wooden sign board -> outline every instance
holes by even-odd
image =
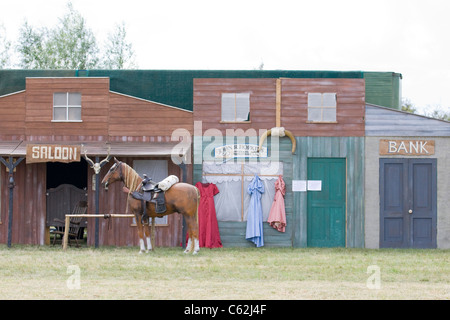
[[[26,163],[51,162],[61,162],[66,163],[75,162],[79,162],[80,160],[81,147],[72,145],[47,145],[41,144],[37,145],[29,144],[28,143],[27,148]]]
[[[267,157],[267,147],[263,147],[259,151],[259,146],[255,144],[230,144],[232,145],[227,145],[214,148],[214,157],[217,158],[229,159],[234,158],[250,158]]]
[[[380,140],[379,149],[379,155],[394,155],[411,156],[415,156],[434,155],[435,151],[435,140]]]

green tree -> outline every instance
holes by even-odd
[[[409,99],[405,98],[403,98],[402,101],[402,109],[400,110],[408,112],[413,113],[413,114],[417,112],[417,110],[414,105]]]
[[[437,106],[431,109],[427,109],[425,112],[425,115],[433,118],[443,120],[450,121],[450,111],[446,111],[441,108],[440,106]]]
[[[10,63],[10,52],[11,42],[7,40],[6,35],[6,31],[3,25],[0,25],[0,69],[4,68],[9,67]]]
[[[135,66],[134,61],[134,53],[132,49],[131,44],[126,42],[126,32],[124,24],[117,26],[115,33],[109,36],[105,49],[105,53],[102,61],[99,47],[92,31],[87,25],[85,19],[74,8],[70,1],[67,6],[67,13],[61,18],[56,26],[52,28],[34,28],[25,22],[21,28],[18,43],[16,49],[20,59],[19,67],[26,69],[93,69],[97,68],[120,69],[126,67],[130,68]]]
[[[73,7],[70,2],[68,5],[68,13],[61,19],[59,19],[59,25],[50,31],[50,35],[48,43],[49,48],[49,52],[52,56],[50,69],[88,69],[97,67],[99,59],[98,54],[99,51],[95,37],[91,29],[87,27],[85,20]]]
[[[437,106],[431,107],[429,105],[423,113],[425,116],[437,119],[443,120],[450,121],[450,111],[445,111],[441,106]],[[409,113],[418,114],[417,109],[413,103],[407,98],[403,98],[402,101],[402,111],[411,112]]]
[[[20,30],[20,37],[18,41],[17,50],[20,56],[20,62],[19,66],[26,69],[42,69],[49,68],[51,55],[47,48],[47,44],[48,30],[44,28],[36,30],[31,27],[26,21],[22,26]]]
[[[122,24],[116,24],[114,32],[109,34],[106,42],[104,47],[105,49],[104,55],[102,63],[102,67],[106,69],[131,69],[136,68],[134,57],[134,52],[131,43],[127,42],[126,35],[126,31],[125,24],[123,21]]]

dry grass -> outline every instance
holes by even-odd
[[[0,249],[0,299],[194,299],[387,299],[450,299],[450,250],[389,250],[343,249],[242,248],[202,249],[197,256],[183,254],[181,248],[156,248],[155,252],[138,256],[136,248],[69,248],[65,253],[58,247],[14,246],[10,249],[3,245]],[[366,272],[369,266],[376,266],[380,272],[380,289],[371,289],[367,286],[369,277],[375,274]],[[79,278],[80,289],[73,288]],[[72,270],[79,270],[78,274]]]

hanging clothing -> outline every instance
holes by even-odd
[[[198,211],[199,235],[199,241],[200,247],[217,248],[222,247],[222,244],[219,231],[216,213],[215,209],[214,196],[219,193],[219,191],[216,185],[212,183],[204,183],[198,182],[195,186],[199,189],[201,198],[200,199]]]
[[[286,220],[285,207],[284,198],[286,190],[285,189],[285,183],[281,176],[281,174],[275,184],[275,196],[271,208],[269,215],[268,222],[271,226],[281,232],[285,232]]]
[[[261,196],[264,192],[264,185],[258,176],[255,173],[255,177],[248,187],[247,191],[250,195],[250,203],[248,209],[247,220],[246,235],[246,239],[256,244],[256,247],[260,247],[264,245],[263,234],[263,217],[261,201]]]

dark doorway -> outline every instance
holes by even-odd
[[[47,162],[47,189],[55,188],[62,184],[70,184],[80,189],[84,189],[87,188],[87,171],[88,165],[86,161],[82,157],[80,162],[65,163],[55,162]]]
[[[65,215],[73,213],[74,210],[81,201],[87,201],[88,163],[82,158],[80,162],[64,163],[55,162],[53,163],[47,163],[47,202],[46,225],[51,230],[55,230],[62,231],[64,226]],[[84,230],[86,226],[86,217],[80,223],[81,226],[78,238],[83,240],[84,234]]]

